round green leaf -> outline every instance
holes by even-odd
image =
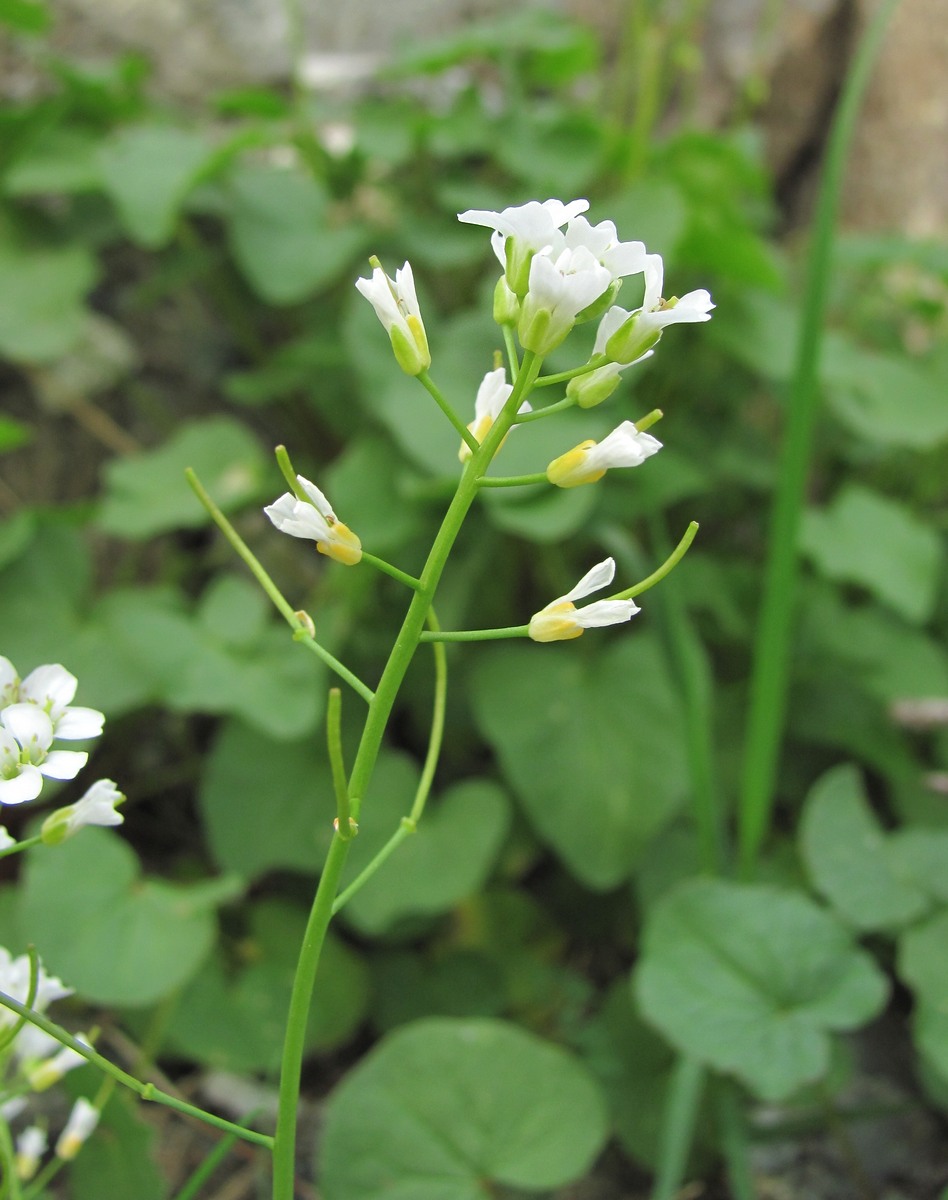
[[[168,1038],[175,1051],[216,1068],[234,1071],[275,1071],[279,1065],[290,995],[308,914],[301,908],[284,902],[272,901],[256,905],[251,913],[249,932],[238,947],[246,961],[235,970],[229,970],[222,957],[210,959],[183,992],[168,1030]],[[344,1042],[362,1019],[367,1001],[367,974],[357,954],[330,932],[323,946],[306,1036],[307,1052],[327,1048]]]
[[[830,1060],[829,1031],[851,1029],[876,1016],[886,1000],[887,982],[870,957],[854,945],[844,926],[801,894],[777,887],[700,879],[688,882],[658,902],[646,925],[643,957],[633,979],[643,1014],[680,1050],[717,1069],[737,1075],[764,1100],[780,1100],[825,1074]]]
[[[201,526],[211,520],[184,480],[184,470],[190,466],[223,512],[228,512],[260,494],[264,476],[264,455],[254,438],[242,424],[224,416],[183,424],[165,444],[152,451],[110,462],[105,469],[106,495],[97,521],[105,531],[129,538],[145,538],[176,528]]]
[[[608,1131],[601,1093],[585,1069],[566,1052],[506,1023],[487,1020],[434,1019],[412,1023],[387,1038],[359,1064],[330,1098],[322,1146],[321,1184],[326,1200],[482,1200],[497,1192],[493,1184],[529,1190],[556,1188],[582,1175],[600,1148]]]
[[[87,314],[83,300],[95,280],[97,270],[94,257],[84,245],[38,248],[23,247],[3,239],[0,243],[0,277],[4,280],[0,293],[0,353],[16,362],[45,362],[66,353],[80,338],[84,330]]]
[[[439,914],[482,887],[509,826],[509,805],[503,792],[490,782],[470,781],[456,785],[435,802],[429,804],[416,830],[388,861],[350,901],[344,910],[346,919],[366,934],[380,934],[405,916]],[[343,886],[357,875],[392,836],[410,806],[411,796],[380,788],[366,808],[361,830],[353,846]]]
[[[177,989],[194,974],[214,944],[216,924],[205,889],[176,886],[141,876],[138,860],[132,849],[116,835],[104,829],[88,828],[62,845],[31,854],[17,912],[20,926],[34,942],[47,966],[85,998],[100,1003],[134,1006],[154,1003]]]
[[[573,642],[566,645],[515,645],[485,652],[474,673],[473,704],[478,724],[499,755],[504,771],[540,836],[550,843],[579,880],[595,888],[611,888],[628,878],[648,841],[673,817],[683,802],[687,785],[682,752],[683,735],[679,708],[659,647],[647,633],[629,631],[586,653]],[[609,637],[595,629],[586,638]]]
[[[806,801],[801,828],[801,850],[813,884],[848,923],[860,930],[884,929],[903,925],[925,911],[929,905],[926,895],[914,882],[904,862],[900,865],[893,858],[890,840],[876,820],[868,805],[858,770],[845,764],[828,771],[813,787]]]
[[[174,233],[179,211],[188,193],[197,182],[202,168],[211,157],[212,150],[201,134],[168,126],[141,125],[122,128],[101,148],[99,160],[103,183],[114,202],[125,227],[133,239],[152,250],[164,245]]]

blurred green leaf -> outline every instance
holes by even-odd
[[[222,1071],[261,1071],[273,1076],[278,1070],[293,979],[307,920],[305,909],[273,899],[255,904],[250,913],[250,931],[238,948],[246,961],[231,971],[221,956],[209,960],[183,991],[168,1030],[168,1039],[175,1052]],[[307,1053],[339,1045],[351,1035],[363,1016],[367,999],[366,972],[357,954],[330,933],[323,947],[306,1037]]]
[[[90,828],[54,849],[44,848],[30,856],[19,901],[18,920],[24,935],[34,941],[43,959],[84,998],[95,1003],[145,1006],[171,994],[195,973],[213,946],[217,924],[199,890],[141,876],[139,862],[133,850],[117,835],[104,829]]]
[[[210,583],[201,598],[197,617],[201,624],[220,644],[237,647],[250,647],[263,635],[269,613],[269,600],[257,585],[246,579],[231,575],[221,575]]]
[[[12,451],[26,444],[32,439],[33,431],[29,425],[11,418],[0,416],[0,454]]]
[[[431,1016],[472,1017],[496,1016],[503,1010],[505,998],[505,985],[500,966],[488,955],[473,950],[455,949],[430,958],[410,951],[376,952],[372,960],[373,1023],[382,1033],[410,1021]]]
[[[404,917],[442,913],[482,887],[498,853],[509,824],[509,803],[500,788],[489,782],[473,780],[455,785],[434,801],[430,801],[416,831],[352,899],[343,910],[345,919],[366,935],[379,935]],[[351,853],[343,886],[352,881],[389,839],[410,807],[411,796],[399,796],[396,792],[376,790]]]
[[[922,924],[907,931],[900,937],[898,951],[898,973],[913,988],[916,998],[914,1017],[914,1037],[919,1050],[944,1078],[948,1079],[948,911],[943,910]]]
[[[46,32],[49,27],[51,19],[47,6],[37,0],[0,0],[0,24],[6,24],[19,33],[32,34],[41,34]]]
[[[472,698],[476,718],[539,835],[552,846],[571,871],[588,886],[600,889],[612,888],[630,876],[650,839],[673,817],[684,801],[687,783],[681,748],[683,737],[680,710],[658,647],[646,632],[628,632],[585,654],[573,646],[511,645],[485,652],[474,670]]]
[[[105,1107],[96,1133],[83,1148],[82,1152],[70,1167],[70,1186],[73,1200],[101,1200],[102,1196],[133,1197],[137,1200],[163,1200],[166,1195],[166,1183],[157,1163],[159,1131],[142,1116],[134,1101],[121,1092],[112,1097]]]
[[[660,900],[647,918],[642,955],[633,983],[644,1016],[680,1050],[716,1069],[737,1075],[761,1099],[773,1101],[785,1099],[802,1086],[823,1077],[830,1063],[830,1032],[855,1028],[876,1016],[886,1002],[887,981],[870,956],[855,947],[843,926],[800,893],[774,887],[696,878]]]
[[[30,142],[25,150],[15,161],[3,180],[3,190],[11,196],[26,196],[48,194],[73,194],[99,190],[103,185],[101,168],[97,160],[97,152],[101,142],[100,138],[90,132],[67,126],[55,126],[43,130]]]
[[[802,549],[826,578],[859,584],[890,606],[908,621],[921,624],[932,615],[942,561],[941,541],[934,530],[920,521],[906,506],[890,500],[858,484],[850,483],[843,486],[823,510],[809,509],[804,515],[800,541]]]
[[[330,1097],[321,1149],[321,1186],[327,1200],[435,1200],[481,1200],[486,1185],[541,1190],[559,1187],[584,1174],[607,1135],[604,1107],[597,1087],[585,1069],[564,1051],[508,1024],[483,1020],[433,1019],[406,1026],[383,1040],[348,1076]]]
[[[0,238],[0,276],[5,281],[0,296],[0,352],[13,361],[27,363],[48,361],[66,352],[81,336],[86,314],[83,299],[95,281],[97,269],[93,256],[85,246],[76,244],[57,247],[33,248]]]
[[[132,238],[147,248],[156,249],[166,244],[174,233],[181,208],[189,192],[196,184],[213,151],[203,134],[163,125],[143,124],[119,129],[102,147],[99,153],[99,164],[105,189],[113,200],[125,227]]]
[[[264,300],[274,305],[294,304],[334,282],[367,248],[371,235],[364,225],[351,220],[344,224],[332,218],[328,195],[312,177],[296,169],[239,167],[231,174],[228,224],[233,253],[250,284]]]
[[[902,863],[897,863],[890,851],[891,843],[869,807],[858,770],[853,765],[835,767],[820,778],[809,793],[804,809],[801,830],[801,850],[811,878],[816,888],[832,905],[848,924],[859,930],[877,930],[901,926],[923,914],[929,908],[929,900]]]
[[[265,458],[258,444],[242,423],[224,416],[182,423],[173,436],[157,449],[109,462],[104,470],[106,490],[97,522],[104,531],[128,538],[145,538],[176,528],[201,526],[211,520],[184,479],[184,468],[191,467],[219,507],[226,513],[241,506],[260,494],[265,476]]]

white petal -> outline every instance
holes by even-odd
[[[48,708],[54,722],[61,711],[70,704],[76,693],[78,682],[76,678],[60,664],[47,664],[37,668],[24,679],[20,687],[20,700],[33,702],[44,708]]]
[[[615,573],[615,560],[610,557],[595,565],[586,573],[570,592],[558,599],[555,603],[562,601],[575,601],[603,588],[613,581]]]
[[[11,703],[17,702],[19,677],[13,664],[6,658],[0,655],[0,709]]]
[[[715,307],[707,290],[700,289],[689,293],[679,299],[673,307],[661,310],[659,314],[664,320],[665,325],[688,322],[701,322],[710,320],[710,311]]]
[[[18,703],[9,706],[0,712],[0,721],[21,746],[32,753],[37,750],[46,751],[53,740],[53,725],[49,716],[34,703]]]
[[[627,621],[641,609],[631,600],[600,600],[592,603],[576,611],[574,617],[575,623],[585,628],[602,627]]]
[[[335,516],[327,498],[316,485],[301,475],[297,475],[297,479],[300,485],[307,495],[318,512],[324,517]]]
[[[33,765],[23,765],[16,776],[10,779],[0,778],[0,805],[15,805],[33,800],[40,794],[43,784],[42,773]]]
[[[55,779],[66,780],[74,778],[84,766],[88,759],[88,754],[85,752],[51,751],[39,766],[40,771],[44,776]]]
[[[55,724],[55,738],[66,740],[82,740],[97,737],[102,733],[105,720],[104,714],[96,710],[79,706],[69,706]]]
[[[486,374],[478,388],[475,403],[475,421],[487,416],[496,419],[513,390],[513,386],[506,382],[506,372],[504,368],[499,368]]]
[[[647,312],[655,308],[660,302],[662,298],[663,277],[664,272],[662,256],[658,254],[647,254],[645,260],[644,270],[645,278],[645,293],[643,305],[643,310]]]
[[[16,840],[9,833],[5,826],[0,826],[0,850],[4,850],[16,844]]]
[[[597,333],[593,353],[597,355],[605,352],[605,347],[608,341],[631,316],[631,312],[618,306],[612,306],[602,317]]]

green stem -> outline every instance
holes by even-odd
[[[514,335],[514,326],[507,324],[502,326],[503,335],[508,361],[508,365],[511,378],[515,378],[519,370],[519,360],[517,347]]]
[[[302,502],[312,505],[312,501],[300,484],[298,474],[295,470],[285,445],[280,444],[275,447],[274,452],[277,463],[293,495]]]
[[[468,642],[496,640],[507,638],[527,636],[528,630],[528,624],[518,626],[479,630],[444,631],[432,632],[422,632],[419,639],[423,642]]]
[[[421,581],[384,560],[363,550],[361,560],[373,566],[378,570],[388,575],[416,591],[421,587]]]
[[[527,475],[514,477],[483,477],[478,480],[478,486],[490,488],[515,487],[542,484],[549,482],[545,473],[536,473]]]
[[[371,702],[374,693],[334,656],[317,642],[305,619],[292,608],[258,560],[200,482],[194,470],[188,467],[185,471],[186,479],[199,500],[243,561],[294,632],[294,639],[305,645],[367,702]]]
[[[567,382],[573,378],[590,372],[606,364],[609,360],[606,355],[602,354],[593,357],[585,364],[567,371],[539,377],[534,385],[539,388]]]
[[[670,1082],[662,1131],[657,1175],[650,1200],[674,1200],[684,1179],[692,1146],[705,1079],[705,1068],[694,1058],[681,1057],[676,1064]]]
[[[691,521],[679,543],[661,566],[639,583],[612,596],[608,599],[630,599],[648,590],[667,576],[682,559],[692,543],[699,528],[698,522]]]
[[[278,1115],[273,1147],[273,1200],[294,1200],[296,1129],[301,1073],[309,1011],[320,955],[331,918],[333,902],[352,841],[336,832],[333,837],[311,910],[300,953],[290,1001],[281,1066]]]
[[[160,1090],[150,1083],[144,1083],[125,1072],[93,1049],[72,1037],[68,1032],[0,990],[0,1004],[24,1017],[32,1024],[96,1065],[101,1070],[139,1095],[142,1100],[159,1103],[200,1120],[255,1144],[270,1147],[274,1140],[267,1135],[250,1130],[205,1111]]]
[[[416,832],[417,824],[411,817],[403,816],[400,820],[399,827],[367,865],[345,889],[334,900],[332,911],[334,915],[343,908],[358,891],[363,887],[394,852],[407,838]]]
[[[465,518],[476,497],[478,479],[484,474],[511,426],[516,413],[539,373],[541,358],[527,352],[507,402],[480,445],[475,445],[432,546],[420,578],[421,587],[415,592],[372,699],[348,785],[351,816],[356,822],[376,763],[387,723],[403,680],[421,637],[444,566]],[[311,912],[293,986],[280,1076],[279,1105],[273,1164],[273,1200],[293,1200],[297,1109],[307,1016],[322,944],[332,915],[335,898],[350,843],[337,834],[333,838]]]
[[[721,1138],[721,1145],[726,1165],[728,1183],[733,1200],[755,1200],[758,1194],[751,1175],[749,1159],[749,1144],[746,1117],[738,1090],[734,1084],[727,1080],[721,1080],[717,1100],[717,1115]]]
[[[575,407],[576,401],[571,397],[564,397],[563,399],[539,409],[535,409],[530,412],[518,415],[516,423],[521,424],[538,420]]]
[[[473,453],[477,448],[478,444],[475,437],[460,418],[426,371],[421,371],[417,378],[431,395]]]
[[[16,1169],[16,1156],[10,1130],[6,1120],[0,1118],[0,1160],[3,1166],[3,1179],[4,1183],[3,1196],[9,1200],[22,1200],[22,1193]]]
[[[853,134],[858,109],[887,24],[898,0],[887,0],[878,9],[858,49],[831,127],[825,169],[816,209],[795,370],[791,381],[783,448],[768,535],[761,604],[755,640],[738,817],[740,867],[743,878],[753,877],[760,848],[768,829],[774,802],[781,740],[785,720],[790,673],[790,658],[799,580],[798,535],[805,498],[814,429],[819,405],[818,370],[824,331],[835,222],[847,153]]]
[[[40,834],[36,836],[17,842],[13,845],[1,850],[0,851],[0,858],[6,857],[26,850],[42,843],[42,838]]]
[[[351,828],[350,808],[341,737],[341,694],[339,688],[331,688],[328,696],[326,722],[327,736],[327,745],[337,810],[336,827],[341,837],[346,841],[355,831]]]

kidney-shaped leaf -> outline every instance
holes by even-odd
[[[876,820],[867,802],[858,770],[854,766],[845,765],[833,769],[817,781],[806,800],[801,831],[803,857],[814,885],[850,925],[862,930],[883,929],[901,925],[923,913],[928,908],[928,898],[912,877],[909,865],[894,858],[890,839]]]
[[[134,851],[114,833],[92,827],[59,846],[31,857],[18,907],[19,928],[34,941],[46,965],[86,999],[105,1004],[146,1005],[166,996],[190,979],[213,946],[216,930],[213,908],[214,897],[205,886],[184,887],[142,877]]]
[[[362,1061],[330,1098],[322,1148],[322,1187],[326,1200],[482,1200],[498,1193],[495,1185],[532,1190],[560,1187],[584,1173],[608,1133],[601,1093],[584,1067],[564,1051],[502,1021],[434,1018],[414,1023],[389,1036]]]
[[[577,646],[507,646],[500,652],[486,652],[474,676],[473,702],[479,725],[500,756],[503,768],[540,836],[550,843],[577,877],[594,888],[612,888],[630,875],[645,844],[680,808],[686,787],[680,712],[659,649],[650,636],[632,632],[587,655]]]
[[[701,879],[690,881],[659,901],[649,918],[644,939],[644,954],[633,981],[643,1013],[678,1049],[720,1070],[735,1074],[765,1100],[780,1100],[826,1073],[830,1057],[830,1031],[852,1029],[877,1015],[887,996],[887,981],[869,956],[855,946],[844,926],[801,894],[777,887]]]

